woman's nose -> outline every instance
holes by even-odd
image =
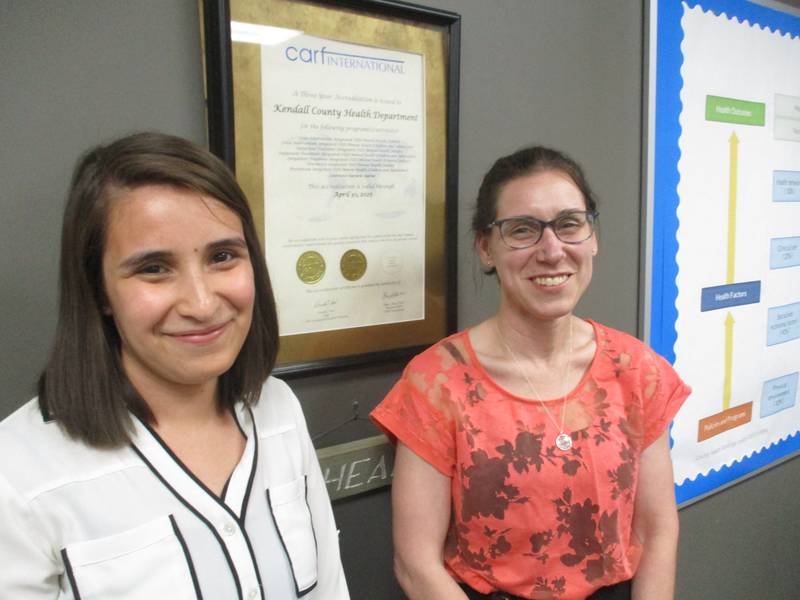
[[[188,317],[198,320],[207,320],[213,317],[217,309],[218,299],[210,279],[210,275],[199,270],[188,273],[183,277],[177,309],[182,316]]]
[[[536,245],[537,257],[541,260],[547,262],[554,262],[561,259],[564,255],[563,244],[558,238],[553,230],[552,226],[547,226],[544,230],[540,239]]]

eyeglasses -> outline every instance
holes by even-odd
[[[579,244],[589,239],[593,235],[595,222],[599,213],[595,211],[569,211],[550,221],[544,221],[528,216],[517,216],[493,221],[485,228],[488,230],[497,225],[503,242],[511,249],[524,249],[535,245],[541,239],[546,228],[551,228],[556,237],[563,243],[572,244]]]

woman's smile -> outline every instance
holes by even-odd
[[[570,276],[569,274],[562,274],[558,275],[543,275],[531,277],[530,280],[537,285],[548,288],[560,286],[568,280]]]
[[[220,324],[205,328],[201,330],[195,330],[165,333],[164,334],[181,342],[200,346],[205,345],[209,345],[217,341],[228,329],[232,322],[231,319]]]
[[[149,185],[123,193],[111,210],[105,253],[103,258],[105,294],[121,341],[120,351],[125,372],[137,388],[160,389],[164,386],[215,384],[218,377],[229,369],[238,355],[250,328],[255,294],[252,266],[238,215],[219,202],[193,191],[158,185]]]
[[[502,303],[517,316],[545,321],[556,319],[571,313],[591,280],[593,257],[597,249],[597,241],[594,235],[580,243],[566,243],[559,239],[552,228],[546,227],[534,245],[523,248],[512,248],[507,245],[497,228],[492,228],[479,239],[478,248],[485,263],[493,265],[499,277]],[[566,214],[588,210],[582,192],[568,176],[558,171],[543,171],[513,179],[505,184],[498,193],[496,219],[500,221],[515,217],[528,217],[547,222]]]

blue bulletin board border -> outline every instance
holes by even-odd
[[[681,25],[684,4],[679,0],[654,0],[657,10],[656,39],[655,129],[651,251],[650,314],[650,345],[671,363],[675,360],[674,346],[677,335],[675,328],[677,288],[677,209],[679,201],[677,190],[679,179],[678,164],[680,153],[678,142],[681,134],[679,119],[682,108],[680,97],[683,81],[681,76],[683,31]],[[676,486],[676,499],[680,505],[692,502],[800,452],[800,434],[795,434],[734,463]],[[717,15],[721,14],[800,38],[800,18],[743,0],[689,0],[684,3],[690,8],[698,6]]]

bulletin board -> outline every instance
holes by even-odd
[[[797,388],[800,369],[800,17],[740,0],[655,0],[651,3],[648,132],[648,222],[646,314],[646,335],[651,346],[672,363],[694,391],[675,419],[670,433],[678,504],[690,503],[800,452],[800,405]]]

